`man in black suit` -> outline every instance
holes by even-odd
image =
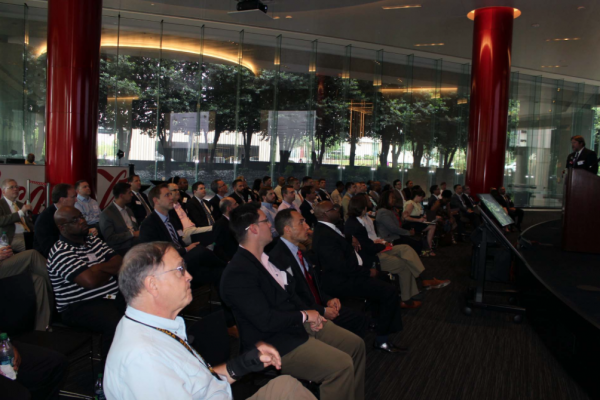
[[[331,201],[331,198],[329,194],[326,190],[326,179],[322,178],[319,179],[319,180],[315,182],[315,187],[317,196],[317,200],[318,202],[325,201]]]
[[[211,190],[215,195],[209,200],[209,204],[210,204],[212,208],[213,216],[215,222],[221,218],[222,214],[219,207],[221,201],[227,194],[228,190],[228,186],[224,181],[220,180],[213,180],[210,186]]]
[[[185,211],[187,209],[187,205],[191,199],[191,197],[187,192],[189,185],[188,180],[185,178],[180,178],[177,183],[180,194],[180,199],[179,201]]]
[[[400,302],[397,289],[391,284],[380,279],[377,279],[378,271],[369,265],[365,265],[353,246],[337,228],[336,224],[340,221],[340,214],[337,208],[330,202],[321,202],[315,208],[315,212],[318,222],[313,234],[313,248],[316,258],[316,262],[322,271],[321,286],[324,291],[333,296],[338,297],[359,296],[378,304],[379,314],[376,327],[377,337],[374,345],[376,349],[392,353],[406,352],[407,349],[395,346],[389,340],[389,335],[401,331],[403,326],[400,311]]]
[[[54,245],[59,239],[60,232],[54,221],[54,215],[56,211],[62,207],[67,206],[73,207],[77,199],[77,193],[72,185],[62,183],[57,185],[53,188],[51,196],[53,204],[49,205],[38,217],[34,226],[34,238],[33,247],[47,259],[50,251]]]
[[[478,210],[476,202],[472,196],[471,195],[471,190],[469,186],[465,185],[463,188],[463,194],[462,196],[464,201],[467,208],[470,208],[478,212]]]
[[[524,215],[524,211],[520,208],[515,207],[514,203],[507,194],[505,187],[501,187],[499,190],[499,204],[507,210],[510,217],[515,221],[515,225],[520,232],[521,230],[521,225],[523,221]]]
[[[132,194],[133,194],[132,201],[127,205],[133,212],[133,213],[139,225],[142,223],[144,219],[152,213],[152,208],[153,206],[146,195],[140,191],[142,186],[140,178],[138,175],[130,175],[127,180],[131,186]]]
[[[232,182],[232,184],[233,192],[228,196],[232,198],[236,201],[238,205],[242,205],[248,202],[247,194],[245,191],[245,185],[243,180],[241,179],[237,179]]]
[[[132,197],[131,184],[120,182],[114,185],[113,191],[114,201],[101,212],[99,222],[100,230],[105,241],[116,253],[122,256],[132,247],[138,243],[139,237],[139,225],[131,209],[126,206],[132,201]]]
[[[272,239],[269,222],[265,214],[255,204],[246,204],[234,210],[231,215],[231,227],[240,243],[240,248],[229,264],[223,276],[221,287],[222,298],[232,309],[240,328],[242,349],[251,349],[258,341],[264,341],[274,346],[282,357],[282,373],[295,377],[320,383],[320,396],[321,400],[350,399],[362,400],[364,396],[365,350],[363,340],[350,332],[322,318],[320,314],[302,301],[296,293],[294,279],[273,265],[264,251],[264,247],[270,243]]]
[[[330,296],[323,291],[320,286],[320,277],[314,264],[310,262],[309,256],[298,247],[301,243],[307,241],[309,228],[302,215],[293,209],[287,209],[277,214],[275,221],[276,228],[281,239],[268,254],[271,262],[282,271],[290,270],[295,282],[295,291],[302,301],[328,320],[336,322],[335,324],[348,330],[359,336],[364,338],[369,324],[368,318],[347,307],[342,307],[340,300]]]
[[[317,220],[314,214],[314,207],[317,203],[316,199],[317,195],[314,186],[304,186],[301,190],[301,194],[304,200],[300,206],[300,211],[306,222],[309,227],[313,229],[317,222]]]
[[[216,255],[225,262],[229,262],[237,251],[239,246],[238,242],[230,228],[230,215],[231,211],[238,207],[237,202],[231,197],[225,197],[220,204],[220,209],[223,216],[215,224],[213,229],[215,240],[215,246],[214,250]]]
[[[215,220],[213,216],[213,206],[205,199],[206,193],[206,189],[203,182],[195,182],[192,186],[193,195],[187,205],[187,211],[189,219],[198,227],[214,226]]]
[[[583,169],[597,175],[598,169],[598,159],[595,152],[584,147],[586,146],[585,140],[581,135],[571,137],[571,141],[573,153],[568,156],[566,164],[566,168]]]
[[[480,223],[479,216],[475,213],[474,209],[467,206],[463,197],[463,188],[461,184],[457,184],[453,186],[455,192],[452,196],[450,204],[451,209],[458,209],[460,214],[457,219],[458,229],[458,233],[462,235],[465,233],[464,223],[461,217],[464,217],[470,221],[474,228],[478,227]]]
[[[402,190],[404,197],[405,201],[412,200],[412,189],[414,185],[414,183],[410,180],[406,182],[406,187]]]

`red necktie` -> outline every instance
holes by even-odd
[[[318,305],[322,305],[322,302],[315,284],[312,276],[305,268],[305,266],[303,256],[300,250],[298,250],[297,255],[301,264],[301,268],[303,272],[308,283],[310,289]]]

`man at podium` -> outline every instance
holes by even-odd
[[[598,159],[595,152],[586,148],[585,147],[585,140],[581,135],[571,137],[571,141],[573,152],[567,157],[566,168],[584,169],[596,175],[598,171]]]

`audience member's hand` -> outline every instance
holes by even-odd
[[[13,254],[13,252],[11,246],[7,246],[0,249],[0,261],[6,260],[6,259],[10,258]]]
[[[20,366],[21,362],[21,357],[19,353],[16,348],[16,347],[13,346],[14,356],[14,371],[17,372]]]
[[[336,319],[339,315],[339,312],[334,308],[330,307],[326,307],[325,310],[324,315],[328,320],[332,320]]]
[[[140,237],[139,236],[140,232],[139,230],[137,231],[133,231],[132,233],[134,238]]]
[[[469,213],[473,213],[473,210],[471,209],[467,209],[468,214]]]
[[[371,268],[370,271],[370,277],[373,278],[377,277],[378,276],[378,272],[375,268]]]
[[[88,234],[94,236],[98,236],[98,230],[95,228],[89,228]]]
[[[418,221],[423,223],[427,221],[428,220],[424,217],[422,217],[419,219],[420,220]]]
[[[352,240],[352,245],[357,253],[359,250],[360,252],[361,248],[360,243],[353,235]]]
[[[316,322],[310,324],[310,327],[312,331],[316,332],[320,331],[323,327],[324,323],[328,322],[327,321],[327,319],[319,315],[319,320]]]
[[[382,239],[377,239],[373,241],[376,243],[379,244],[386,244],[386,241]]]
[[[263,362],[265,368],[270,366],[274,366],[277,370],[281,369],[281,357],[276,348],[271,345],[267,344],[263,342],[257,342],[256,346],[260,353],[260,361]]]
[[[199,245],[199,242],[195,242],[197,243],[193,243],[186,247],[186,251],[188,252],[194,249],[195,247]]]
[[[32,204],[24,204],[21,208],[22,211],[25,212],[30,211],[34,208],[30,205]]]
[[[306,316],[307,314],[307,320],[304,322],[308,322],[313,323],[318,322],[321,318],[320,314],[317,311],[313,310],[305,310]]]
[[[334,308],[338,311],[342,310],[341,309],[341,303],[339,299],[337,298],[333,298],[335,299],[331,299],[327,302],[327,306],[330,307]]]

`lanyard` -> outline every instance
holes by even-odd
[[[202,358],[202,356],[193,350],[186,341],[181,338],[170,331],[160,328],[149,325],[136,320],[126,315],[124,316],[130,320],[140,324],[151,328],[161,332],[165,334],[174,339],[184,346],[200,363],[205,366],[216,379],[222,380],[220,376],[215,372],[211,365]]]

